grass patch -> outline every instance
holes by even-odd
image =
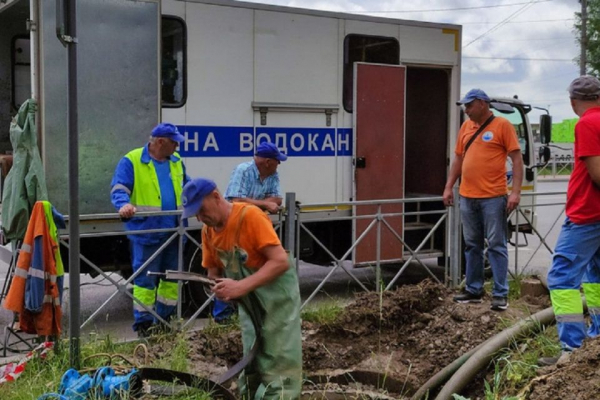
[[[556,328],[552,326],[541,330],[535,335],[521,340],[519,344],[513,342],[510,347],[500,351],[495,357],[493,374],[489,375],[484,382],[484,400],[518,400],[517,394],[536,376],[539,367],[537,363],[539,358],[557,355],[560,351]],[[453,400],[469,400],[469,399],[455,394]]]
[[[302,321],[305,321],[322,325],[328,325],[334,323],[338,318],[344,308],[340,301],[333,299],[331,299],[314,305],[310,305],[303,310],[301,314]]]
[[[201,330],[209,337],[218,337],[224,334],[234,331],[241,331],[238,313],[235,313],[228,319],[222,323],[216,323],[213,319],[209,319],[208,324]]]
[[[515,279],[510,279],[508,282],[509,288],[508,297],[509,303],[520,298],[521,296],[521,281],[529,277],[529,276],[518,275]],[[485,292],[491,294],[493,287],[493,280],[489,280],[484,283],[484,288]]]
[[[68,340],[63,340],[51,351],[47,355],[46,359],[34,358],[27,363],[25,371],[15,382],[8,382],[0,386],[0,399],[23,400],[37,399],[41,395],[46,393],[57,392],[62,376],[70,367]],[[132,367],[125,359],[133,359],[132,355],[139,342],[121,343],[114,342],[109,335],[101,337],[92,334],[87,343],[82,343],[80,348],[82,373],[88,373],[92,376],[94,370],[102,366],[121,367]],[[189,346],[184,333],[180,333],[176,335],[155,337],[151,340],[174,341],[171,349],[165,358],[151,362],[149,367],[165,368],[189,373]],[[173,386],[175,394],[157,397],[161,399],[180,399],[207,400],[211,398],[207,392],[200,389],[177,387]],[[125,395],[121,399],[127,400],[129,396]]]
[[[524,339],[518,345],[515,341],[510,347],[501,351],[496,358],[495,363],[495,371],[493,380],[495,389],[494,392],[497,396],[501,394],[505,396],[515,395],[529,383],[536,375],[538,368],[538,359],[541,357],[550,357],[555,356],[560,353],[560,345],[558,339],[556,327],[552,326],[539,330],[539,333]],[[503,398],[499,396],[495,398]]]

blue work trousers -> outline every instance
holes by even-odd
[[[483,291],[484,279],[484,258],[485,238],[488,242],[487,256],[492,268],[494,282],[492,292],[492,296],[504,297],[508,296],[508,282],[507,278],[508,268],[507,229],[507,196],[501,196],[490,198],[472,198],[460,197],[460,208],[465,246],[466,270],[466,291],[479,296]]]
[[[567,217],[561,229],[554,253],[552,266],[548,274],[548,284],[557,321],[558,333],[562,348],[567,351],[579,348],[586,337],[597,337],[600,331],[600,223],[584,224],[575,224]],[[586,326],[580,301],[580,290],[582,283],[587,301],[591,324],[586,334]]]
[[[153,290],[156,294],[161,278],[154,276],[147,276],[148,272],[164,272],[167,270],[178,270],[178,240],[173,240],[167,247],[160,252],[157,256],[134,280],[134,284],[143,288]],[[132,241],[131,244],[132,268],[134,273],[157,251],[166,240],[166,239],[157,244],[143,244]],[[134,319],[133,330],[136,331],[139,325],[149,323],[154,324],[158,322],[154,316],[136,303],[134,301]],[[160,317],[168,321],[169,317],[176,311],[176,304],[166,304],[158,299],[154,301],[153,308]]]

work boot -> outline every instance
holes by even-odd
[[[538,365],[541,366],[564,365],[568,361],[572,352],[570,351],[562,351],[560,355],[561,356],[553,357],[542,357],[538,359]]]
[[[152,322],[148,321],[139,324],[136,329],[137,334],[139,339],[151,337],[152,332]]]
[[[483,294],[479,294],[477,295],[471,293],[466,290],[464,290],[459,294],[454,296],[453,301],[459,303],[481,303],[482,301]]]
[[[507,297],[494,296],[492,299],[491,305],[490,309],[497,311],[502,311],[507,309],[508,308],[508,304]]]

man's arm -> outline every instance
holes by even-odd
[[[132,218],[136,211],[134,206],[130,204],[130,197],[134,187],[134,177],[133,166],[130,160],[124,157],[120,161],[115,171],[111,184],[111,202],[118,211],[122,218]]]
[[[591,179],[596,186],[600,189],[600,156],[591,156],[587,157],[582,157]]]
[[[225,301],[228,301],[242,297],[258,288],[266,285],[273,281],[286,272],[289,267],[287,254],[281,245],[274,245],[263,248],[261,252],[267,259],[267,262],[253,274],[243,279],[238,281],[230,279],[221,279],[212,289],[218,298]]]
[[[520,202],[521,194],[521,190],[523,178],[523,161],[521,149],[512,151],[508,155],[512,161],[513,181],[511,194],[509,195],[507,203],[507,208],[508,212],[510,212],[517,208]]]
[[[282,198],[272,197],[261,200],[252,199],[247,197],[235,197],[230,199],[230,201],[235,202],[244,202],[249,203],[255,205],[260,208],[267,211],[272,214],[277,213],[282,203]]]
[[[451,165],[447,182],[446,183],[443,194],[443,201],[445,206],[451,206],[454,204],[453,191],[453,186],[460,176],[462,170],[463,156],[455,154],[455,157]]]

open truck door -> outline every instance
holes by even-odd
[[[374,64],[356,63],[354,67],[354,106],[353,123],[355,150],[353,163],[355,200],[360,201],[366,200],[399,199],[404,197],[404,165],[405,95],[406,68],[402,66]],[[374,263],[377,259],[377,225],[374,225],[356,247],[354,255],[354,264]],[[394,233],[382,221],[381,228],[381,247],[380,260],[385,261],[401,260],[403,253],[403,246]],[[357,219],[354,224],[354,236],[356,241],[373,222],[374,218]],[[386,221],[399,237],[403,235],[403,216],[385,216]],[[356,206],[354,212],[357,217],[377,214],[377,206]],[[402,204],[382,205],[382,213],[402,213],[404,208]]]
[[[93,0],[77,0],[78,102],[80,169],[80,210],[82,214],[114,211],[110,202],[110,182],[116,165],[121,157],[132,149],[144,145],[160,115],[159,93],[160,5],[158,0],[133,1],[127,0],[115,0],[108,2]],[[68,201],[67,124],[67,51],[57,37],[62,18],[57,18],[57,9],[62,9],[60,2],[36,0],[14,0],[0,7],[0,24],[3,28],[0,37],[0,50],[11,50],[2,53],[0,60],[0,82],[7,82],[0,87],[0,150],[9,150],[8,123],[21,102],[31,94],[38,102],[37,127],[50,200],[60,212],[66,213]]]

